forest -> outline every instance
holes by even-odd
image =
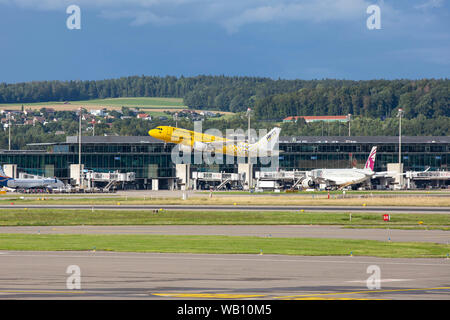
[[[205,76],[189,77],[176,77],[132,76],[115,79],[88,81],[38,81],[10,84],[0,83],[0,103],[3,109],[7,108],[6,103],[24,104],[34,102],[87,100],[91,99],[125,97],[174,97],[183,98],[184,104],[190,108],[227,111],[236,112],[234,116],[223,119],[204,119],[203,129],[216,128],[224,132],[228,128],[247,128],[247,119],[245,112],[248,108],[252,108],[252,127],[256,129],[269,129],[276,125],[280,125],[284,136],[300,136],[304,135],[329,136],[348,135],[348,123],[307,123],[300,121],[293,123],[282,123],[282,119],[289,116],[304,115],[343,115],[352,114],[351,135],[398,135],[397,109],[401,107],[405,111],[402,126],[404,135],[423,135],[446,136],[450,135],[450,81],[446,79],[394,80],[381,80],[359,81],[324,79],[320,80],[290,80],[250,77]],[[43,124],[12,126],[12,149],[31,148],[26,144],[33,143],[65,141],[65,135],[75,135],[78,129],[76,114],[65,113],[60,121]],[[159,125],[176,125],[169,116],[166,120],[155,119],[148,121],[137,119],[114,119],[107,123],[96,125],[95,135],[146,135],[148,130]],[[8,147],[8,129],[0,130],[0,148]],[[193,121],[183,120],[178,121],[179,126],[193,130]],[[84,135],[92,134],[89,124],[83,124]],[[55,134],[61,130],[65,134]]]
[[[0,103],[22,103],[56,101],[71,101],[104,98],[129,97],[182,97],[186,106],[197,109],[212,109],[235,112],[241,112],[250,108],[254,109],[257,117],[261,119],[279,120],[291,115],[345,115],[349,113],[358,116],[385,118],[393,116],[396,109],[402,107],[405,111],[406,118],[414,118],[421,114],[428,118],[443,116],[450,117],[450,81],[445,79],[399,80],[381,80],[359,81],[325,79],[321,80],[288,80],[252,77],[201,76],[184,78],[169,76],[163,77],[133,76],[116,79],[89,81],[38,81],[12,84],[0,83]]]

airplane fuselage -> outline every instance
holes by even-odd
[[[350,169],[317,169],[310,171],[309,176],[313,179],[317,181],[331,185],[335,185],[340,186],[344,185],[355,184],[363,182],[367,180],[375,173],[370,170],[352,168]]]
[[[62,183],[57,179],[53,178],[35,179],[15,179],[7,177],[0,177],[0,185],[8,188],[17,189],[45,188],[55,186]]]
[[[186,149],[198,151],[224,154],[234,156],[244,157],[265,154],[260,151],[266,151],[266,145],[270,145],[270,143],[272,136],[278,137],[279,130],[271,134],[271,132],[257,143],[252,144],[242,141],[236,141],[218,136],[188,130],[169,126],[160,126],[160,127],[150,130],[149,135],[157,139],[170,143],[179,144],[185,146],[180,149],[185,151]]]

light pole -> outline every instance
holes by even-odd
[[[93,124],[92,131],[92,136],[95,136],[95,122],[96,124],[95,119],[91,121],[92,126]]]
[[[348,126],[348,136],[351,136],[351,116],[353,115],[349,114],[347,116],[349,125]]]
[[[401,152],[402,134],[401,127],[402,121],[402,117],[404,112],[402,108],[399,108],[398,111],[397,117],[399,117],[399,154],[398,159],[399,181],[399,185],[401,189],[403,187],[402,182],[401,176],[403,172],[402,168],[401,167],[402,163]]]
[[[11,148],[11,115],[12,114],[8,113],[8,149],[10,152]]]
[[[176,122],[175,127],[178,127],[178,123],[177,125],[178,121],[178,113],[176,112],[173,117],[175,121]]]
[[[82,126],[82,109],[80,106],[79,113],[79,134],[78,139],[79,155],[78,159],[79,165],[79,186],[81,189],[82,185],[82,178],[81,159],[81,138],[82,132],[81,134]]]
[[[251,119],[251,108],[248,108],[246,113],[248,118],[248,143],[249,145],[251,143],[251,139],[250,132],[251,127],[250,123]]]
[[[251,153],[247,152],[248,164],[248,187],[250,191],[252,187],[252,167],[251,163],[250,154]],[[251,127],[251,108],[248,108],[247,110],[248,124],[248,134],[247,132],[248,138],[248,145],[250,145],[251,141],[251,135],[250,131]]]

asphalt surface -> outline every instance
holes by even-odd
[[[9,193],[0,197],[3,199],[9,199],[14,200],[18,197],[22,197],[26,199],[30,199],[43,197],[53,199],[113,198],[122,197],[149,199],[157,199],[166,198],[181,199],[184,195],[190,198],[209,198],[210,192],[206,191],[182,190],[120,190],[114,193],[71,193],[67,194],[61,193],[37,193],[33,194],[15,193]],[[318,193],[300,192],[287,193],[283,192],[279,193],[257,193],[243,192],[213,191],[214,198],[228,198],[269,197],[278,198],[282,197],[293,198],[304,198],[327,199],[327,193],[323,192]],[[357,198],[363,198],[374,197],[381,198],[414,197],[450,197],[450,191],[418,191],[408,190],[410,191],[400,193],[394,192],[390,193],[373,191],[375,192],[356,193],[348,192],[345,196],[346,199]],[[343,194],[332,193],[331,196],[337,199],[342,198]]]
[[[71,209],[108,210],[153,210],[162,209],[166,210],[203,211],[296,211],[303,210],[307,212],[362,212],[385,213],[416,213],[425,214],[429,213],[450,214],[450,207],[434,207],[382,206],[285,206],[279,205],[275,206],[233,205],[166,205],[162,204],[154,205],[80,205],[73,204],[69,205],[55,205],[43,204],[39,205],[9,204],[7,205],[0,205],[0,209],[23,208]]]
[[[166,254],[156,253],[77,252],[0,251],[0,299],[231,299],[269,299],[278,300],[289,299],[411,299],[450,300],[450,259],[395,259],[364,257],[316,257],[269,255]],[[450,239],[449,232],[438,230],[356,229],[349,229],[336,226],[303,226],[238,225],[234,226],[49,226],[27,227],[0,227],[0,233],[63,234],[162,234],[185,235],[212,235],[362,239],[386,241],[411,241],[448,243]],[[137,210],[182,210],[291,211],[330,212],[433,213],[450,214],[450,208],[428,207],[407,207],[269,206],[209,206],[149,205],[1,205],[1,209],[20,208],[98,209]],[[77,265],[81,272],[81,290],[67,288],[67,267]],[[372,274],[367,272],[369,266],[377,266],[381,273],[380,288],[367,288],[367,280]]]
[[[81,252],[9,252],[1,251],[0,256],[0,299],[277,299],[441,299],[450,300],[450,259],[394,259],[363,257],[310,257],[271,255],[170,254],[147,253]],[[73,273],[66,273],[68,266],[77,265],[80,271],[80,289],[71,289],[67,287],[67,280]],[[378,268],[380,277],[379,288],[367,287],[367,280],[375,274],[367,268],[371,266]],[[368,282],[375,286],[377,282]]]
[[[179,225],[156,225],[154,226],[26,226],[0,227],[0,233],[45,234],[150,234],[173,235],[216,235],[239,236],[274,237],[307,238],[324,238],[357,239],[385,241],[400,242],[430,242],[446,244],[450,243],[450,232],[439,230],[410,230],[388,229],[357,229],[343,228],[338,226],[296,225]]]

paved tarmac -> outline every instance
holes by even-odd
[[[2,199],[16,199],[17,197],[34,198],[44,197],[48,198],[59,199],[88,198],[110,198],[119,197],[142,198],[150,199],[151,198],[176,198],[181,199],[183,194],[191,198],[204,198],[209,197],[210,192],[204,190],[200,191],[190,190],[118,190],[117,192],[111,193],[73,193],[69,194],[59,193],[39,193],[33,194],[11,193],[2,196]],[[431,191],[423,190],[409,190],[400,192],[396,191],[391,192],[385,191],[367,191],[363,193],[358,192],[354,193],[350,191],[344,196],[347,198],[358,198],[379,197],[383,198],[398,197],[450,197],[450,190]],[[235,197],[280,197],[323,198],[327,198],[327,192],[323,191],[319,193],[301,192],[296,192],[288,193],[284,192],[276,193],[265,193],[242,191],[237,192],[231,191],[213,191],[214,197],[224,198]],[[338,198],[342,197],[342,193],[332,193],[332,196]]]
[[[439,299],[450,300],[450,259],[394,259],[363,257],[311,257],[270,255],[168,254],[146,253],[84,252],[34,252],[0,251],[0,299],[278,299]],[[80,289],[70,289],[67,285],[68,280],[73,279],[74,274],[65,272],[73,265],[79,266],[80,274]],[[380,282],[369,281],[370,288],[366,280],[380,274]]]
[[[276,237],[307,238],[324,238],[357,239],[399,242],[428,242],[441,243],[445,244],[450,242],[450,232],[439,230],[410,230],[388,229],[357,229],[343,228],[338,226],[296,225],[168,225],[156,225],[154,226],[28,226],[0,227],[0,233],[52,234],[153,234],[176,235],[216,235],[239,236]]]

